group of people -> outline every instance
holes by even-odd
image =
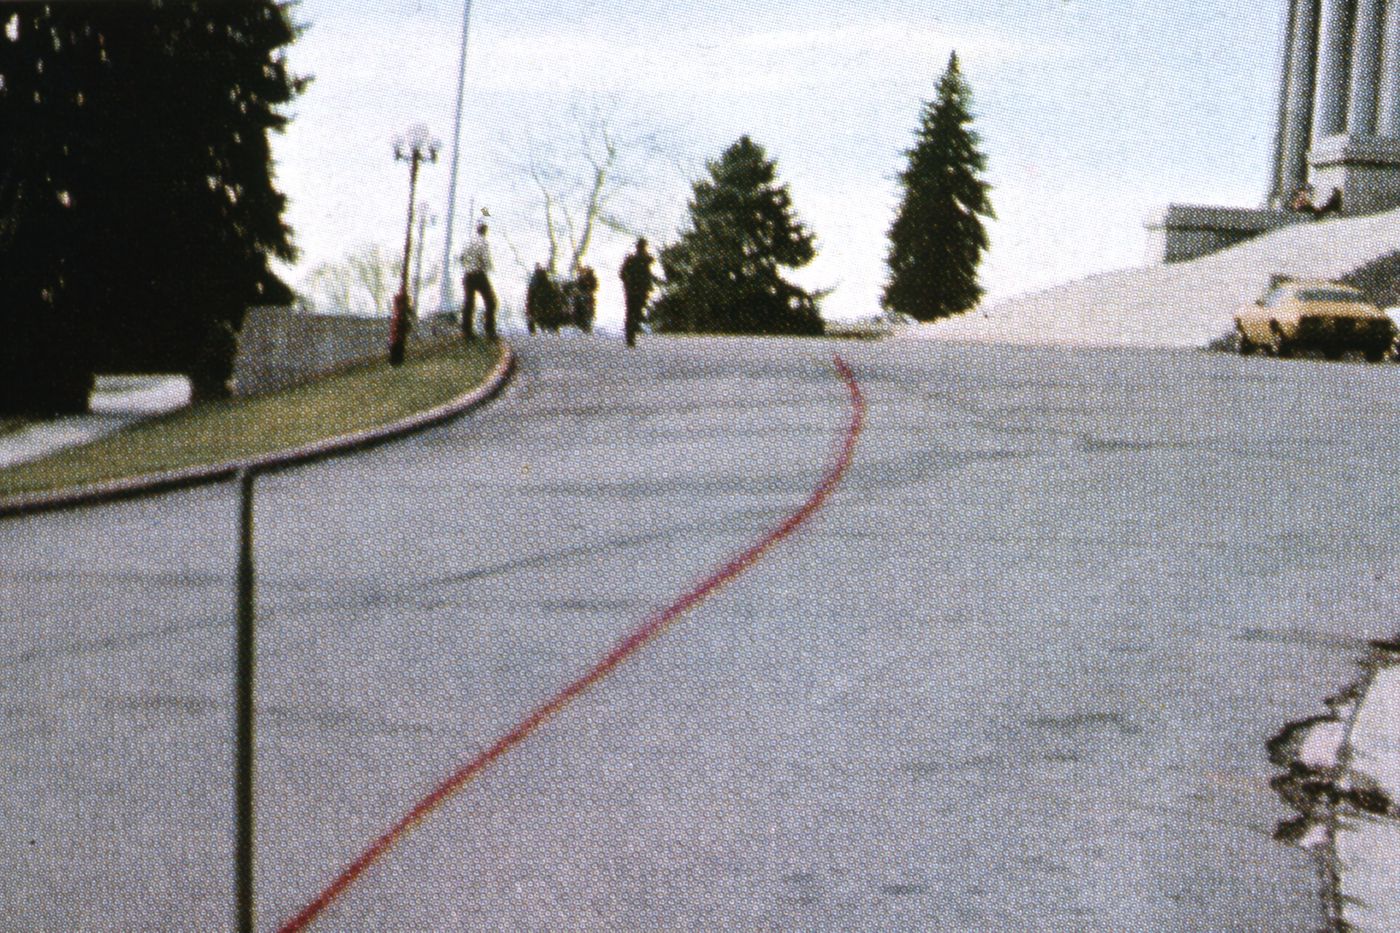
[[[487,241],[488,227],[484,222],[477,225],[475,234],[462,252],[464,303],[461,322],[464,338],[469,341],[475,339],[474,327],[476,299],[480,295],[483,307],[483,329],[486,339],[493,340],[497,337],[496,319],[497,299],[489,277],[493,268],[490,248]],[[537,264],[527,289],[526,314],[530,330],[534,332],[537,316],[544,311],[544,304],[557,297],[566,303],[567,309],[585,330],[591,327],[598,280],[592,269],[583,267],[573,282],[568,296],[554,295],[558,290],[543,267]],[[627,346],[635,346],[645,308],[656,282],[652,268],[655,258],[649,253],[647,239],[639,237],[633,250],[624,259],[619,272],[624,292],[624,333]]]
[[[1318,204],[1315,199],[1315,190],[1311,184],[1304,184],[1294,195],[1289,207],[1293,212],[1310,214],[1316,219],[1320,219],[1325,216],[1333,213],[1340,214],[1342,210],[1342,190],[1334,187],[1326,202]]]
[[[582,331],[590,333],[596,313],[596,294],[599,284],[596,274],[590,267],[582,266],[574,278],[560,283],[542,264],[537,263],[528,281],[525,299],[525,314],[529,332],[534,333],[537,327],[552,331],[571,322]]]

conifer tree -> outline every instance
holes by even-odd
[[[881,303],[890,313],[906,315],[920,321],[930,321],[974,308],[984,292],[976,274],[989,240],[982,219],[995,217],[989,199],[990,186],[980,177],[987,164],[976,132],[972,130],[971,92],[961,72],[957,56],[954,52],[938,85],[936,101],[925,103],[914,145],[906,151],[907,163],[899,176],[903,192],[902,203],[889,230],[888,277]]]
[[[665,278],[648,320],[656,332],[697,332],[747,334],[821,334],[824,328],[819,312],[820,296],[784,280],[780,269],[803,267],[815,257],[815,238],[794,213],[788,186],[778,183],[776,164],[746,134],[707,165],[709,177],[696,182],[689,205],[690,222],[677,241],[662,250],[659,257]]]
[[[71,377],[96,370],[185,372],[199,395],[221,395],[231,369],[235,334],[249,306],[290,302],[291,292],[271,268],[271,259],[293,257],[289,230],[281,218],[286,201],[274,186],[268,134],[286,124],[280,110],[305,84],[288,72],[281,50],[296,37],[286,4],[271,0],[232,2],[144,0],[122,3],[71,0],[59,4],[20,4],[0,34],[0,158],[0,279],[18,287],[0,314],[0,348],[12,334],[16,366],[0,378],[0,407],[55,407],[50,400],[22,397],[55,377],[54,356]]]

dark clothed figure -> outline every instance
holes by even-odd
[[[591,267],[583,266],[579,271],[572,285],[571,295],[572,315],[575,324],[582,332],[591,332],[596,313],[596,295],[599,285],[596,274]]]
[[[648,251],[646,238],[638,238],[635,250],[624,259],[619,274],[624,287],[625,307],[624,328],[626,343],[629,347],[634,346],[644,310],[655,282],[652,270],[654,258]]]
[[[1299,213],[1315,213],[1316,209],[1313,199],[1313,189],[1311,185],[1305,185],[1296,191],[1289,204],[1290,210]]]
[[[469,340],[474,339],[473,326],[476,296],[480,295],[483,307],[483,332],[488,339],[494,340],[497,336],[495,316],[497,300],[487,274],[468,272],[463,277],[463,289],[465,294],[462,325],[464,336]]]
[[[544,267],[537,263],[528,282],[525,301],[525,311],[529,333],[534,333],[537,327],[557,332],[562,316],[562,297],[557,287]]]

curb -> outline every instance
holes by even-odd
[[[502,357],[481,386],[442,405],[422,411],[396,422],[314,442],[310,444],[245,459],[165,471],[48,492],[26,493],[0,498],[0,519],[85,506],[203,484],[229,478],[242,471],[268,472],[371,447],[439,424],[463,415],[497,396],[509,381],[516,367],[516,357],[510,346],[501,341]]]

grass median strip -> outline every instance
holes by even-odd
[[[201,404],[140,423],[94,442],[0,470],[0,496],[59,489],[265,455],[392,423],[448,402],[483,383],[504,352],[500,346],[480,341],[467,346],[457,341],[413,353],[397,371],[383,361],[359,366],[280,392]]]

